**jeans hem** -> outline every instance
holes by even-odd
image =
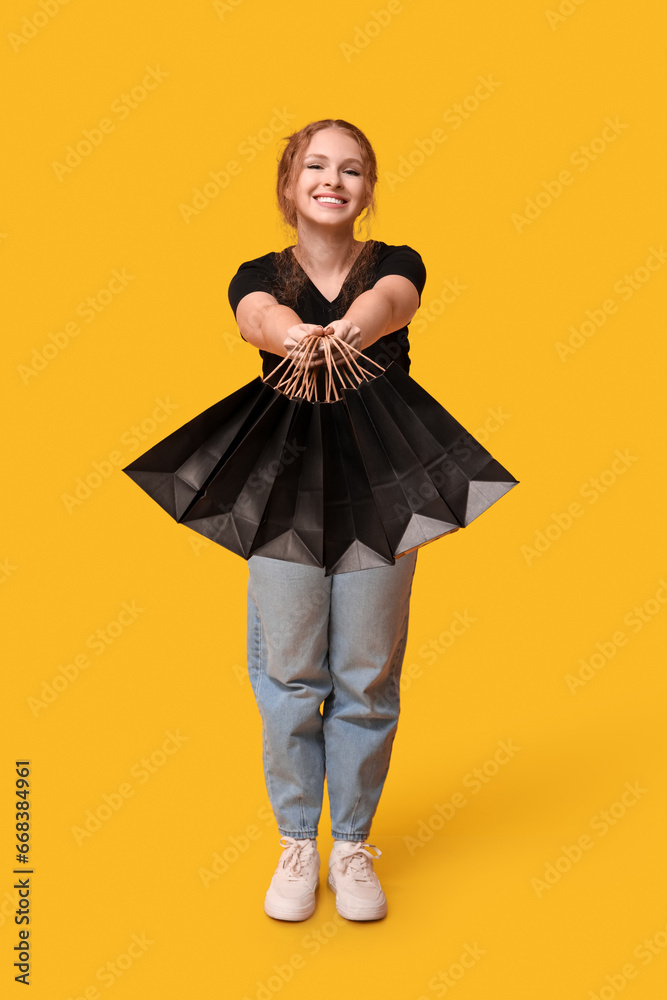
[[[314,839],[318,837],[318,831],[314,829],[303,831],[291,831],[279,827],[279,832],[281,836],[285,836],[297,839]]]
[[[331,834],[333,839],[338,840],[355,842],[360,841],[366,841],[371,832],[362,833],[343,833],[332,830]]]

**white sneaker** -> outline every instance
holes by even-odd
[[[296,921],[307,919],[314,912],[316,904],[315,892],[319,884],[319,875],[320,859],[315,839],[297,839],[287,836],[281,836],[280,842],[284,849],[266,894],[264,908],[268,915],[277,919]]]
[[[351,842],[335,840],[329,860],[328,886],[336,893],[336,908],[341,917],[352,920],[372,920],[384,917],[387,912],[387,901],[378,879],[373,869],[373,857],[380,857],[382,853],[376,846],[363,841]],[[370,853],[368,849],[375,850],[377,854]]]

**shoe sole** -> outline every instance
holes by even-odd
[[[329,874],[327,882],[328,887],[336,894],[336,909],[339,915],[346,919],[359,921],[374,920],[381,919],[387,915],[388,909],[386,898],[373,910],[368,908],[363,910],[356,910],[352,908],[348,908],[343,905],[339,904],[335,883]]]
[[[278,907],[274,906],[265,899],[264,906],[264,910],[266,914],[274,919],[293,922],[302,921],[309,918],[315,912],[317,900],[315,897],[308,906],[296,911],[294,909],[288,910],[282,910]],[[314,890],[315,894],[319,888],[319,880]]]

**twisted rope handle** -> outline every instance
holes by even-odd
[[[329,402],[341,399],[336,384],[336,377],[342,387],[356,388],[361,382],[370,380],[373,376],[358,363],[357,358],[361,357],[384,373],[384,368],[361,351],[341,339],[335,338],[336,347],[345,359],[342,365],[337,365],[331,343],[333,335],[312,332],[306,335],[264,380],[265,382],[279,369],[286,366],[279,380],[273,387],[281,391],[290,398],[299,398],[311,401],[318,401],[317,390],[317,378],[319,366],[309,367],[319,340],[324,350],[325,374],[325,401]]]

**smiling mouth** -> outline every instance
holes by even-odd
[[[328,204],[339,205],[341,206],[347,204],[346,200],[339,198],[335,196],[315,196],[315,200],[319,203]]]

